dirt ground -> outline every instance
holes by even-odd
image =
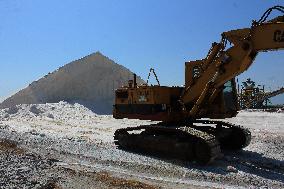
[[[227,121],[244,126],[250,129],[252,133],[252,140],[250,145],[241,151],[237,152],[224,152],[224,155],[208,166],[201,166],[195,163],[172,159],[165,159],[127,152],[116,148],[113,142],[113,134],[116,129],[125,127],[152,123],[148,121],[132,120],[116,120],[109,116],[99,116],[79,104],[70,104],[61,102],[54,104],[32,105],[22,105],[0,110],[0,176],[0,188],[178,188],[284,188],[284,113],[253,112],[241,111],[238,116]]]

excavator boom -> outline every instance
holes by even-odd
[[[190,104],[195,101],[195,105],[187,107],[189,112],[188,117],[196,117],[201,110],[203,105],[213,102],[225,83],[229,81],[245,71],[250,67],[259,51],[270,51],[284,48],[284,15],[268,22],[253,22],[252,27],[224,32],[222,35],[222,40],[219,44],[214,43],[212,49],[213,49],[205,59],[201,61],[200,66],[199,77],[195,79],[194,83],[186,85],[185,91],[181,97],[181,102],[185,104]],[[233,44],[229,49],[225,49],[227,41]]]

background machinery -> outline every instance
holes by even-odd
[[[222,33],[222,38],[220,43],[213,43],[206,57],[201,60],[191,61],[185,63],[185,83],[184,87],[172,87],[156,85],[152,86],[144,85],[138,86],[136,82],[136,75],[134,75],[134,79],[129,82],[128,86],[117,89],[115,93],[115,103],[113,111],[113,117],[119,119],[123,118],[155,120],[160,122],[156,124],[125,128],[116,130],[114,134],[115,144],[124,149],[144,153],[163,155],[189,160],[193,160],[203,164],[207,164],[211,162],[220,155],[222,149],[237,150],[242,149],[250,143],[251,137],[250,131],[240,126],[221,121],[201,119],[202,118],[224,119],[236,116],[239,109],[235,78],[237,76],[249,68],[257,55],[260,51],[276,50],[284,48],[284,15],[280,16],[268,21],[267,18],[274,9],[284,13],[284,7],[280,6],[276,6],[267,10],[258,21],[253,21],[251,27],[229,31]],[[230,42],[230,47],[227,47],[227,42]]]
[[[256,85],[255,82],[248,78],[246,81],[242,82],[241,90],[239,92],[238,90],[239,96],[239,104],[241,109],[259,109],[268,108],[268,103],[271,103],[269,99],[270,98],[271,98],[284,93],[284,89],[283,87],[279,89],[270,92],[266,92],[264,88],[264,85]]]

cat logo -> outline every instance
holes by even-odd
[[[273,38],[275,42],[284,42],[284,30],[280,31],[282,30],[276,30],[274,33],[274,38]]]

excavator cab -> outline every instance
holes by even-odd
[[[224,84],[223,92],[224,104],[224,113],[227,114],[227,117],[232,117],[236,116],[237,112],[239,109],[237,93],[235,79],[232,79]]]

